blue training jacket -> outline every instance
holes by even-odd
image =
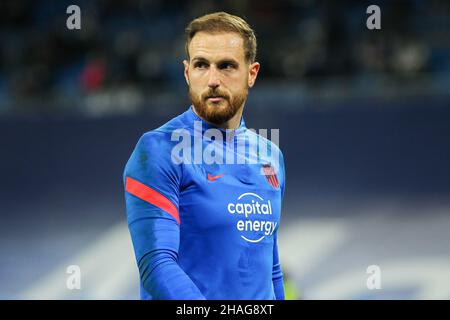
[[[125,167],[124,178],[127,219],[139,270],[142,299],[175,299],[180,300],[203,299],[284,299],[283,276],[278,256],[277,239],[285,181],[283,156],[276,145],[247,128],[242,117],[240,127],[234,130],[219,129],[201,119],[190,106],[188,110],[157,129],[145,133],[139,140]]]

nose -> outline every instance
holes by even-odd
[[[208,86],[211,88],[217,88],[220,84],[219,72],[215,66],[211,66],[210,69],[209,73]]]

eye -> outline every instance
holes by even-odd
[[[207,63],[200,61],[194,63],[194,68],[203,69],[207,67],[208,67]]]
[[[233,63],[229,62],[226,62],[219,65],[219,67],[220,69],[225,70],[229,70],[236,69],[237,67],[237,65]]]

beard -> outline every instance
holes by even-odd
[[[227,94],[219,89],[215,89],[209,88],[208,91],[200,95],[195,94],[189,86],[189,95],[196,113],[203,119],[215,125],[220,125],[228,121],[233,118],[243,105],[248,95],[248,87],[235,94],[232,98]],[[217,102],[213,102],[207,99],[212,96],[217,97],[219,96],[223,98]]]

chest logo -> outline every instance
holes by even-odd
[[[238,197],[236,202],[229,203],[227,207],[229,213],[233,215],[237,215],[241,218],[236,222],[236,228],[241,234],[241,238],[248,242],[255,243],[262,241],[267,236],[271,236],[274,232],[277,226],[277,223],[273,217],[272,206],[270,200],[265,201],[262,197],[254,193],[244,193]]]
[[[269,164],[264,164],[262,167],[262,173],[265,177],[267,181],[274,189],[278,189],[279,187],[279,183],[277,175],[273,166]]]

